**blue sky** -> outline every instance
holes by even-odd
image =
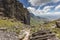
[[[23,5],[23,7],[24,5],[26,9],[27,8],[29,12],[34,14],[34,15],[46,18],[51,18],[49,19],[53,18],[51,19],[56,19],[60,18],[60,0],[19,0]]]
[[[32,13],[37,16],[42,16],[40,15],[44,16],[47,15],[45,16],[50,15],[48,16],[52,15],[56,15],[54,16],[60,15],[60,0],[19,0],[28,10],[31,14]]]
[[[29,0],[19,0],[25,7],[29,7],[30,5],[31,4],[27,1]]]

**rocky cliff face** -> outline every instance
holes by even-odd
[[[0,0],[0,16],[2,16],[12,18],[16,18],[17,20],[24,21],[22,22],[29,25],[30,23],[30,16],[28,11],[25,7],[24,9],[23,6],[19,1],[15,0]]]

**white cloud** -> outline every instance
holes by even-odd
[[[56,2],[60,1],[60,0],[53,0],[51,1]]]
[[[31,4],[33,6],[38,6],[42,4],[50,2],[52,0],[28,0]]]
[[[47,12],[51,10],[52,7],[53,9],[53,6],[45,6],[43,9],[43,11]]]
[[[29,12],[35,14],[33,15],[38,15],[43,11],[37,10],[36,9],[32,7],[29,7],[27,8]]]
[[[60,12],[53,12],[55,13],[53,14],[60,15]]]
[[[60,5],[59,5],[55,7],[55,10],[60,10]]]
[[[60,0],[28,0],[28,3],[29,1],[32,6],[37,6],[50,2],[56,2],[60,1]]]
[[[48,14],[48,10],[49,12],[53,6],[45,6],[42,10],[38,9],[36,9],[33,7],[29,7],[27,8],[29,12],[34,14],[37,15],[41,15]]]
[[[49,12],[46,14],[51,15],[60,15],[60,12]]]
[[[60,0],[28,0],[28,3],[29,1],[31,5],[34,6],[38,6],[42,4],[44,4],[50,2],[56,2],[60,1]]]
[[[27,8],[29,12],[34,14],[37,15],[41,15],[39,14],[44,13],[44,11],[37,9],[36,9],[32,7],[29,7]]]
[[[36,9],[32,7],[29,7],[27,8],[30,13],[35,13]]]
[[[60,12],[44,12],[47,10],[43,11],[45,10],[41,10],[37,9],[36,11],[36,9],[32,7],[31,7],[26,8],[30,11],[29,12],[34,14],[38,16],[43,15],[60,15]]]

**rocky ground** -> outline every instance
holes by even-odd
[[[0,31],[0,40],[19,40],[15,33],[13,32],[6,32],[5,30],[5,32],[1,30]]]
[[[31,40],[59,40],[55,35],[54,33],[53,33],[49,30],[41,30],[37,32],[32,34]]]
[[[43,28],[44,26],[38,27],[38,25],[35,29],[35,26],[32,26],[32,27],[28,25],[25,25],[18,21],[16,22],[13,21],[12,23],[10,19],[9,21],[7,20],[0,20],[0,40],[60,40],[56,35],[58,34],[59,37],[59,33],[60,30],[55,29],[57,26],[55,24],[49,23],[49,24],[51,27],[51,28],[48,26],[50,29],[48,31],[47,29],[49,28],[45,29]],[[48,24],[44,25],[47,26]],[[42,27],[42,29],[40,28]],[[56,33],[57,31],[58,33]],[[57,22],[57,24],[58,24],[58,23]],[[18,25],[17,26],[17,24],[18,24]],[[51,24],[52,24],[52,25],[51,26]],[[55,26],[56,26],[56,27],[55,28]],[[39,29],[41,30],[38,30]]]
[[[60,39],[55,36],[55,34],[48,30],[41,30],[32,34],[31,36],[30,34],[30,30],[22,30],[20,34],[18,35],[14,32],[4,31],[7,29],[0,29],[0,40],[60,40]],[[29,39],[29,37],[30,37],[30,38]]]

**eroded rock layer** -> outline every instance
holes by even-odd
[[[55,34],[48,30],[42,30],[40,31],[39,31],[35,33],[33,33],[31,38],[29,39],[32,40],[59,40],[55,35]]]

